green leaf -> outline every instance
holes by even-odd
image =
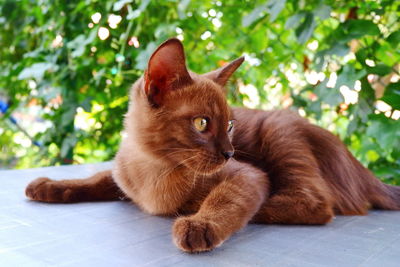
[[[306,14],[306,12],[300,11],[300,12],[295,14],[287,19],[285,25],[285,29],[290,29],[299,26],[300,21],[303,20]]]
[[[368,49],[364,48],[362,48],[358,50],[355,55],[357,60],[363,64],[363,66],[365,61],[368,57],[368,53],[369,53]]]
[[[400,30],[396,31],[392,33],[387,37],[386,41],[391,44],[394,48],[398,46],[400,43]]]
[[[135,9],[137,10],[130,11],[127,16],[127,18],[126,16],[127,20],[130,20],[138,18],[141,14],[142,13],[139,9]]]
[[[251,47],[255,50],[253,51],[261,51],[266,48],[268,44],[267,35],[267,34],[264,29],[261,28],[261,29],[256,32],[250,36],[251,43]]]
[[[142,0],[138,9],[141,11],[144,11],[147,7],[150,2],[150,0]]]
[[[318,120],[321,119],[322,113],[321,102],[319,101],[313,101],[308,107],[309,110],[313,112]]]
[[[97,30],[93,29],[87,37],[83,34],[78,35],[76,38],[71,41],[67,43],[67,47],[72,50],[71,55],[74,58],[82,56],[85,51],[86,46],[91,43],[92,43],[95,38],[97,34]]]
[[[335,88],[330,88],[326,86],[327,82],[326,78],[325,81],[321,83],[316,86],[314,92],[319,98],[319,99],[328,104],[332,106],[336,106],[343,102],[344,101],[343,97],[339,91]]]
[[[71,104],[71,107],[63,113],[62,113],[60,125],[63,128],[68,127],[75,118],[76,112],[76,108],[75,104]]]
[[[41,80],[43,77],[46,71],[50,71],[54,72],[58,70],[58,66],[51,63],[45,62],[39,62],[41,63],[36,63],[30,66],[23,69],[18,76],[18,79],[21,80],[30,78],[34,78],[37,80]]]
[[[118,11],[122,9],[127,3],[131,3],[134,1],[132,0],[120,0],[116,2],[115,2],[113,6],[113,11]]]
[[[347,135],[350,136],[354,134],[354,133],[358,128],[360,121],[361,120],[357,117],[356,117],[351,120],[350,121],[347,128]]]
[[[168,24],[162,23],[155,29],[154,34],[154,36],[159,40],[163,40],[168,38],[170,36],[176,34],[176,24]]]
[[[75,147],[75,146],[77,142],[77,137],[73,136],[74,135],[70,135],[63,140],[60,152],[61,157],[64,158],[66,157],[71,148]]]
[[[392,83],[388,85],[385,89],[385,91],[383,97],[380,99],[385,102],[391,106],[395,109],[400,110],[400,82],[396,82],[398,83]]]
[[[364,101],[367,104],[365,105],[371,106],[375,100],[375,89],[373,88],[368,80],[366,75],[360,79],[361,83],[361,90],[359,93],[359,106],[361,106]]]
[[[377,160],[378,158],[379,160],[379,154],[374,150],[368,150],[366,154],[367,159],[371,162],[373,162]]]
[[[341,57],[345,56],[346,55],[350,52],[350,49],[347,44],[339,43],[334,43],[334,44],[330,49],[326,51],[326,55],[335,55]]]
[[[332,8],[329,6],[324,4],[320,4],[314,11],[314,16],[318,17],[322,20],[324,20],[330,17],[330,15]]]
[[[81,102],[80,106],[87,112],[90,112],[91,110],[91,101],[94,99],[91,97],[87,97]]]
[[[191,0],[181,0],[180,2],[179,0],[178,7],[178,14],[180,19],[185,19],[186,17],[186,16],[185,12]]]
[[[382,63],[380,63],[373,67],[367,67],[367,70],[369,74],[378,74],[376,75],[384,76],[392,72],[392,68],[391,67],[386,65]]]
[[[268,9],[268,5],[267,4],[263,4],[263,5],[258,6],[252,10],[249,14],[243,17],[242,21],[242,25],[243,27],[247,27],[249,26],[258,19],[259,19],[264,12]]]
[[[373,108],[364,98],[360,97],[357,105],[353,113],[355,117],[358,117],[361,121],[363,123],[367,123],[369,119],[368,120],[368,116],[374,112],[374,110]],[[361,90],[365,90],[364,88]]]
[[[136,58],[136,63],[135,67],[142,70],[146,69],[147,65],[147,63],[151,55],[156,48],[157,47],[155,43],[153,42],[149,42],[145,50],[140,51],[140,52]]]
[[[44,53],[45,49],[41,47],[39,48],[38,48],[30,52],[25,53],[23,56],[25,58],[38,58],[43,51]]]
[[[308,41],[312,34],[316,25],[313,14],[309,12],[306,15],[305,19],[301,25],[296,29],[296,35],[300,43],[303,44]]]
[[[384,182],[390,182],[385,180],[392,180],[396,175],[399,176],[400,176],[400,170],[398,169],[394,166],[380,166],[378,167],[374,167],[373,170],[376,176],[382,179],[383,178],[385,179]]]
[[[385,42],[384,42],[376,49],[375,50],[376,57],[380,60],[385,64],[389,66],[392,66],[400,61],[400,56],[398,52],[394,49],[392,47],[389,43]]]
[[[400,137],[400,123],[394,120],[390,119],[386,117],[382,114],[376,115],[375,114],[370,116],[370,121],[369,125],[367,129],[367,135],[375,138],[380,146],[382,148],[386,150],[391,151],[398,141]]]
[[[282,10],[285,6],[286,2],[286,0],[270,0],[267,5],[268,5],[270,16],[269,21],[270,19],[270,23],[271,22],[275,21],[278,16]]]
[[[349,20],[345,26],[346,29],[349,35],[353,38],[359,38],[366,35],[379,35],[380,33],[379,27],[376,24],[369,20]]]
[[[355,68],[350,65],[345,65],[342,69],[337,79],[335,87],[338,88],[343,85],[345,85],[349,87],[349,88],[353,88],[356,81],[358,80],[367,74],[367,72],[365,69],[358,71],[354,69]]]

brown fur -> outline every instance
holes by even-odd
[[[47,178],[39,178],[27,186],[26,195],[33,200],[48,202],[70,202],[119,199],[126,196],[148,213],[160,215],[179,215],[173,226],[173,240],[180,249],[190,252],[206,251],[215,248],[250,221],[263,223],[306,224],[325,224],[332,220],[334,214],[355,215],[364,215],[370,207],[394,210],[400,210],[400,188],[382,184],[351,155],[339,139],[327,131],[311,124],[296,114],[287,110],[266,112],[259,110],[231,109],[227,106],[224,94],[224,85],[244,59],[239,58],[226,66],[201,76],[186,70],[182,44],[176,39],[170,39],[161,45],[151,56],[146,74],[134,84],[130,96],[131,101],[125,120],[125,130],[128,135],[122,142],[112,171],[101,172],[87,179],[55,181]],[[208,118],[207,131],[199,132],[193,127],[193,120],[197,117]],[[236,119],[233,132],[228,132],[228,120]],[[235,148],[235,159],[228,158]]]

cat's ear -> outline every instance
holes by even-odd
[[[208,73],[202,75],[212,80],[222,86],[226,86],[225,85],[231,76],[236,70],[243,62],[244,61],[244,57],[243,56],[241,57],[236,59],[228,64]]]
[[[184,49],[181,41],[175,38],[172,38],[161,44],[155,51],[150,58],[147,69],[144,75],[145,84],[144,89],[150,103],[156,107],[162,105],[163,99],[166,93],[168,92],[190,84],[192,80],[186,67],[185,60]]]

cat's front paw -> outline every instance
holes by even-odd
[[[177,247],[186,252],[200,252],[207,251],[211,250],[220,245],[224,241],[218,237],[215,227],[211,223],[194,219],[189,217],[183,217],[176,220],[173,226],[173,240]]]
[[[57,184],[57,181],[54,181],[46,177],[42,177],[36,179],[30,183],[27,187],[25,191],[26,196],[31,199],[36,201],[47,202],[65,202],[65,199],[67,199],[69,194],[68,189],[62,187]]]

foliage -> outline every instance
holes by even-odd
[[[127,93],[130,86],[143,72],[149,55],[159,43],[172,35],[184,39],[189,67],[200,74],[244,54],[248,60],[240,69],[229,86],[229,100],[231,104],[263,108],[294,108],[314,122],[338,134],[349,147],[356,157],[381,177],[392,183],[400,183],[400,124],[398,120],[400,105],[400,83],[399,79],[400,43],[399,1],[392,0],[338,1],[331,0],[207,1],[173,0],[165,1],[135,0],[101,1],[97,0],[61,1],[0,0],[0,21],[2,25],[0,32],[0,90],[2,95],[10,100],[11,106],[0,123],[0,141],[2,145],[1,165],[18,168],[68,163],[94,162],[111,159],[117,150],[122,128],[122,117],[128,105]],[[29,113],[35,108],[43,126],[38,130],[28,128],[30,133],[43,144],[40,148],[19,140],[24,139],[20,130],[6,120],[12,113]],[[111,35],[103,41],[97,34],[107,32]],[[102,18],[96,23],[96,16],[91,16],[98,12]],[[87,125],[80,125],[79,120],[85,120]]]

